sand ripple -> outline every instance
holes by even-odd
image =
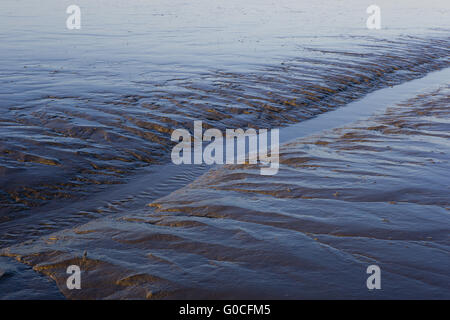
[[[353,298],[449,298],[450,234],[449,161],[450,103],[450,87],[444,85],[439,90],[423,94],[390,108],[384,113],[353,124],[294,141],[282,147],[280,173],[275,176],[260,176],[258,166],[244,165],[225,166],[210,171],[189,185],[151,203],[147,208],[124,214],[94,220],[84,225],[5,249],[3,255],[12,256],[54,279],[63,293],[70,298]],[[68,291],[65,286],[65,267],[77,263],[83,270],[83,290]],[[366,266],[377,263],[382,269],[382,291],[370,292],[365,288]]]

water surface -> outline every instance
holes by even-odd
[[[205,127],[228,128],[272,128],[300,123],[364,97],[370,92],[423,77],[429,73],[449,66],[449,6],[447,1],[377,1],[382,10],[382,30],[368,30],[365,25],[367,4],[360,1],[244,1],[122,1],[76,1],[82,11],[82,30],[67,30],[65,9],[73,2],[50,0],[38,2],[3,0],[0,6],[0,248],[15,246],[26,240],[45,239],[54,232],[72,229],[87,222],[120,217],[126,213],[143,211],[146,204],[167,195],[195,180],[207,168],[170,166],[170,132],[177,128],[191,129],[194,120],[203,120]],[[255,278],[254,286],[265,284],[265,276],[276,272],[267,262],[268,271]],[[408,194],[415,182],[405,179],[403,194]],[[268,286],[281,287],[286,279],[277,278]],[[250,283],[242,295],[258,292]],[[379,198],[390,198],[379,190],[371,189]],[[279,236],[289,238],[291,231],[283,230]],[[8,270],[16,268],[0,263],[0,269]],[[324,129],[333,127],[331,120],[323,125]],[[226,246],[231,243],[224,238],[220,245]],[[440,170],[433,178],[445,177]],[[242,195],[230,201],[244,201]],[[296,138],[295,128],[288,137]],[[131,259],[132,269],[139,263]],[[287,183],[281,175],[274,178]],[[355,220],[363,218],[355,212]],[[297,292],[292,286],[291,297]],[[418,97],[417,106],[424,102]],[[0,286],[6,282],[1,276]]]

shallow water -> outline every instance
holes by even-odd
[[[170,146],[170,132],[176,128],[191,128],[193,120],[203,120],[206,125],[222,129],[232,127],[272,127],[294,123],[340,106],[377,88],[420,77],[428,72],[448,66],[449,40],[444,18],[448,8],[444,6],[428,15],[408,10],[413,4],[383,5],[386,28],[376,32],[365,29],[364,9],[354,1],[337,7],[325,2],[311,6],[300,2],[250,2],[244,5],[234,2],[218,3],[202,1],[172,3],[136,1],[131,5],[124,1],[103,2],[99,1],[79,2],[82,9],[82,29],[78,31],[65,30],[65,3],[51,1],[35,4],[24,1],[7,1],[2,3],[1,93],[2,97],[0,168],[2,175],[0,221],[7,221],[47,211],[57,203],[61,208],[69,202],[83,200],[87,203],[92,194],[127,181],[138,168],[158,163],[167,163]]]
[[[450,88],[447,84],[390,107],[385,111],[367,119],[290,142],[280,148],[281,163],[280,172],[275,176],[260,176],[258,165],[227,165],[210,171],[185,187],[154,201],[146,208],[94,220],[84,225],[58,232],[46,237],[7,248],[2,254],[15,258],[54,279],[65,296],[72,298],[394,298],[431,298],[448,299],[450,295],[448,268],[450,264],[450,218],[449,177]],[[378,264],[383,271],[383,291],[371,292],[365,287],[367,265]],[[72,264],[79,265],[83,271],[83,290],[70,291],[65,287],[66,267]]]
[[[169,165],[170,133],[175,128],[192,128],[193,120],[203,120],[204,125],[221,129],[243,127],[270,128],[294,124],[343,106],[376,90],[422,77],[429,73],[449,66],[449,6],[446,1],[429,1],[425,7],[417,1],[377,1],[382,9],[382,30],[372,31],[365,28],[366,6],[357,1],[334,2],[282,1],[174,1],[77,1],[82,9],[82,30],[74,31],[65,30],[67,0],[38,2],[4,0],[0,6],[0,112],[0,248],[15,245],[25,240],[36,239],[59,230],[72,228],[91,220],[142,210],[145,204],[162,197],[191,182],[207,169],[197,166],[178,168]],[[288,137],[295,138],[300,127],[293,126]],[[325,122],[323,129],[332,128],[333,121]]]

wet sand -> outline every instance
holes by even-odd
[[[402,103],[390,106],[385,112],[351,124],[287,143],[280,148],[280,172],[275,176],[260,176],[258,165],[229,165],[213,169],[185,187],[154,201],[145,209],[95,220],[83,225],[5,249],[3,255],[13,257],[55,280],[61,291],[67,298],[347,298],[449,298],[449,228],[450,222],[449,173],[450,87],[444,84],[437,90],[420,94]],[[83,270],[83,290],[68,291],[65,285],[66,269],[69,264],[79,264]],[[382,271],[382,291],[369,292],[365,286],[367,265],[378,264]]]
[[[410,1],[384,2],[386,27],[374,33],[364,27],[364,10],[359,1],[347,1],[335,7],[328,2],[286,1],[279,5],[269,1],[229,1],[221,6],[202,0],[190,2],[134,1],[131,7],[127,1],[114,0],[107,7],[100,1],[80,0],[79,4],[87,10],[82,29],[75,33],[69,32],[61,22],[66,8],[58,1],[49,1],[44,4],[28,3],[19,9],[16,1],[5,0],[3,4],[1,36],[3,43],[0,83],[2,98],[0,121],[0,223],[10,222],[34,216],[35,225],[49,222],[38,218],[47,212],[78,204],[78,211],[97,217],[95,195],[134,181],[148,167],[169,162],[170,134],[176,128],[191,128],[193,120],[202,120],[205,126],[220,128],[273,128],[303,121],[344,105],[374,90],[419,78],[432,71],[448,67],[449,42],[445,11],[438,0],[419,10]],[[0,236],[0,247],[13,243],[16,235]],[[110,202],[125,201],[133,193]],[[52,231],[64,226],[46,226]],[[35,235],[32,229],[21,236]]]
[[[2,0],[0,16],[0,236],[0,298],[134,298],[253,297],[288,298],[311,297],[389,298],[448,297],[448,215],[448,117],[444,106],[448,106],[449,37],[448,8],[443,0],[429,0],[426,6],[410,0],[378,0],[383,9],[383,28],[375,31],[365,28],[366,6],[358,0],[334,1],[269,0],[189,1],[168,1],[77,0],[82,9],[82,28],[76,32],[65,29],[65,2],[51,0],[43,2]],[[175,166],[170,162],[171,131],[180,128],[191,129],[194,121],[202,120],[205,128],[281,128],[283,145],[281,173],[273,177],[259,177],[259,169],[251,166]],[[68,292],[65,288],[65,266],[71,262],[87,267],[82,292]],[[383,292],[369,293],[365,290],[366,264],[379,262],[383,271]],[[412,84],[403,104],[403,92],[396,86]],[[429,79],[442,85],[439,92],[429,86]],[[351,125],[357,114],[365,120]],[[379,95],[393,96],[393,104]],[[385,113],[386,103],[393,107]]]
[[[306,120],[360,98],[374,90],[422,77],[426,73],[448,67],[448,39],[419,39],[393,41],[377,43],[378,49],[371,54],[314,50],[324,58],[303,58],[285,62],[282,66],[266,68],[260,74],[214,73],[170,85],[170,91],[165,84],[152,93],[117,96],[97,94],[85,98],[72,96],[48,96],[26,102],[19,107],[12,106],[1,116],[0,143],[0,222],[8,229],[10,222],[32,216],[46,227],[33,230],[21,230],[19,234],[12,232],[0,236],[1,247],[14,242],[16,236],[29,238],[64,226],[60,223],[54,224],[38,219],[41,215],[76,204],[78,208],[72,212],[66,212],[63,216],[84,215],[98,216],[98,210],[109,212],[119,203],[136,196],[131,193],[108,203],[107,208],[99,209],[93,195],[114,190],[115,186],[131,182],[141,173],[140,169],[170,162],[169,154],[173,144],[170,140],[170,133],[177,128],[192,129],[193,120],[202,120],[205,128],[267,128],[287,125]]]
[[[177,128],[192,129],[193,120],[203,120],[205,128],[263,128],[284,126],[308,119],[357,99],[374,90],[420,77],[427,73],[448,66],[448,39],[417,39],[390,43],[390,48],[373,54],[316,50],[326,59],[302,59],[286,62],[280,67],[267,68],[262,74],[212,73],[195,80],[179,81],[169,91],[163,87],[150,94],[141,94],[110,96],[95,95],[88,98],[52,95],[28,102],[20,107],[12,106],[1,116],[0,175],[1,173],[0,223],[48,210],[44,205],[59,203],[61,208],[71,201],[87,200],[91,194],[128,181],[129,177],[139,168],[168,162],[171,148],[170,133]],[[377,44],[381,50],[386,43],[381,42]],[[407,60],[399,54],[407,52]]]

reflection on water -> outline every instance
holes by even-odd
[[[440,10],[419,21],[406,3],[401,6],[384,5],[386,30],[374,34],[358,23],[362,18],[356,1],[337,8],[326,2],[308,6],[304,3],[287,1],[280,5],[250,2],[244,5],[232,2],[227,5],[200,1],[187,4],[137,1],[131,6],[121,0],[105,4],[100,1],[80,2],[83,16],[83,29],[77,32],[65,30],[65,6],[51,1],[41,5],[26,3],[17,17],[18,3],[7,0],[4,5],[3,44],[0,84],[3,95],[0,134],[0,223],[65,206],[68,202],[88,200],[95,193],[129,181],[131,175],[139,168],[168,161],[170,131],[176,128],[190,128],[194,120],[203,120],[205,127],[227,128],[252,127],[268,128],[298,122],[342,105],[380,87],[423,76],[427,72],[448,66],[449,41],[444,30],[426,29],[427,25],[439,26]],[[397,14],[410,33],[397,28]],[[336,19],[325,25],[326,18]],[[243,27],[249,29],[244,37]]]
[[[448,286],[450,205],[449,192],[449,173],[450,87],[446,86],[391,107],[384,113],[356,123],[288,143],[280,149],[281,169],[277,176],[260,176],[258,165],[227,165],[210,171],[189,185],[151,203],[148,208],[92,221],[84,225],[6,249],[3,254],[11,256],[56,280],[61,291],[69,298],[364,298],[449,298],[450,292]],[[85,273],[83,290],[68,291],[65,286],[66,266],[79,264]],[[365,288],[366,266],[377,263],[383,271],[382,291],[374,293]]]
[[[195,167],[177,169],[169,166],[170,134],[176,128],[190,129],[194,120],[202,120],[205,128],[270,128],[289,125],[337,108],[376,89],[422,77],[429,72],[449,66],[448,5],[445,1],[429,1],[424,8],[414,1],[377,1],[382,9],[382,29],[375,32],[365,28],[366,6],[355,0],[337,4],[329,1],[245,1],[168,1],[78,0],[82,13],[82,30],[65,30],[66,7],[72,3],[53,0],[43,2],[3,0],[0,7],[0,168],[0,248],[5,247],[106,216],[117,217],[128,211],[139,212],[145,204],[191,182],[206,169]],[[242,204],[245,194],[270,194],[285,201],[286,196],[274,186],[284,186],[299,177],[280,174],[266,185],[258,181],[257,186],[229,184],[240,195],[225,201],[218,214],[238,214],[242,208],[227,209],[231,203]],[[268,256],[262,259],[261,268],[268,268],[240,293],[253,294],[275,270],[270,267],[273,261],[288,259],[289,253],[282,257]],[[326,198],[332,190],[304,177],[312,186],[299,192],[305,197]],[[387,191],[372,186],[370,198],[367,190],[353,190],[352,198],[362,191],[365,200],[389,198]],[[179,283],[160,275],[165,289],[155,290],[166,296],[172,289],[186,296]],[[210,294],[210,286],[199,286],[194,272],[184,278],[183,287],[193,286]],[[412,181],[406,180],[404,191],[396,196],[416,198]],[[273,297],[277,286],[294,286],[280,276],[268,286],[274,286]],[[442,189],[428,196],[431,205],[440,205]],[[279,237],[302,237],[296,231],[285,227]],[[134,276],[119,283],[148,283],[148,279]],[[194,249],[184,246],[185,253],[197,254],[195,249],[210,254],[211,246]],[[339,163],[325,152],[320,158],[322,167],[328,162]],[[303,252],[323,249],[323,245],[309,247],[299,239]],[[124,267],[99,261],[105,267],[120,273]],[[313,149],[317,152],[327,147],[327,141],[319,141]],[[217,233],[216,245],[225,246],[229,243]],[[62,259],[59,254],[53,252],[41,260]],[[233,169],[226,168],[228,177],[240,178]],[[314,212],[329,204],[315,201]],[[216,198],[216,192],[210,180],[207,188]],[[288,206],[299,207],[297,200],[289,200]],[[231,272],[231,266],[221,277],[226,280]],[[315,277],[310,277],[303,285],[313,284]],[[296,291],[291,287],[286,294],[295,296]],[[130,295],[143,296],[131,290]],[[340,184],[337,176],[332,184]],[[123,227],[130,232],[131,224]],[[197,222],[185,222],[194,227]],[[255,204],[255,212],[261,209]]]

